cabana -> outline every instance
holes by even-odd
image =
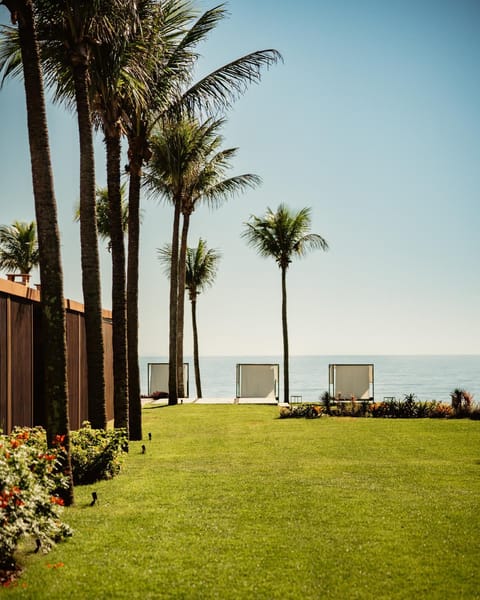
[[[169,363],[148,363],[148,396],[157,391],[168,393],[169,385]],[[189,363],[184,363],[183,368],[185,397],[189,398]]]
[[[373,401],[374,397],[374,364],[329,364],[329,394],[331,398],[337,401],[350,401],[354,400],[363,401]]]
[[[279,398],[279,364],[261,364],[241,363],[236,365],[236,396],[238,399],[245,398],[269,399],[278,402]]]

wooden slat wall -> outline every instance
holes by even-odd
[[[10,379],[7,375],[9,372],[9,367],[8,365],[10,352],[8,346],[8,341],[9,337],[7,333],[8,326],[7,309],[8,298],[0,296],[0,431],[5,431],[9,428],[7,407],[8,405]]]
[[[35,290],[0,279],[0,429],[8,433],[16,425],[24,426],[45,425],[45,406],[43,396],[41,332],[41,321],[39,305],[39,295]],[[79,428],[84,420],[88,420],[88,379],[83,306],[73,301],[66,301],[67,371],[69,390],[69,408],[70,428],[75,429]],[[103,328],[105,352],[105,376],[107,415],[109,421],[113,420],[113,373],[112,338],[110,313],[105,312]]]
[[[32,302],[11,302],[11,361],[12,367],[11,371],[12,409],[12,425],[30,426],[33,421],[33,406],[34,402],[33,393],[33,309]]]
[[[106,411],[107,413],[107,421],[111,424],[113,424],[114,416],[114,401],[113,378],[113,357],[112,334],[112,323],[110,319],[103,318],[104,360],[105,382]]]

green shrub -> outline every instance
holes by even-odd
[[[74,484],[89,484],[99,480],[112,478],[119,472],[123,453],[127,446],[127,434],[125,429],[104,430],[100,429],[92,429],[89,422],[84,422],[81,429],[71,432],[71,459]]]
[[[480,405],[477,404],[472,407],[472,408],[469,415],[472,420],[480,420]]]
[[[432,401],[417,401],[416,406],[416,415],[414,415],[418,418],[426,418],[430,417],[431,408],[432,404]]]
[[[0,435],[0,569],[10,568],[14,566],[13,556],[21,537],[30,536],[37,541],[37,547],[47,552],[57,540],[71,534],[70,528],[59,520],[64,501],[58,496],[58,491],[68,486],[67,479],[59,470],[64,449],[62,445],[63,439],[58,436],[56,448],[47,448],[46,435],[44,428],[37,427],[32,429],[26,428],[15,428],[10,435]]]
[[[335,414],[339,416],[356,417],[361,417],[367,415],[369,405],[368,401],[353,400],[348,402],[338,402],[335,406],[335,410],[331,410],[331,414]]]
[[[463,389],[457,388],[450,393],[451,399],[451,405],[454,413],[456,417],[469,417],[473,406],[473,394]]]
[[[324,412],[329,415],[331,414],[332,400],[333,400],[330,395],[328,391],[325,391],[320,397],[320,401],[323,405],[324,409]]]
[[[287,407],[285,406],[280,408],[280,418],[316,418],[321,416],[323,412],[323,407],[315,404],[299,404],[294,406],[290,405]]]
[[[405,395],[403,401],[398,403],[398,417],[403,418],[413,418],[417,417],[417,398],[415,394],[411,393]]]
[[[379,418],[386,417],[388,412],[388,407],[386,402],[376,402],[378,403],[373,403],[369,405],[368,410],[368,414],[373,417]]]

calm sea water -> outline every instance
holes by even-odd
[[[463,388],[474,394],[476,402],[480,402],[480,355],[428,356],[294,356],[290,357],[290,395],[301,395],[304,401],[317,401],[323,392],[328,390],[328,364],[333,363],[374,363],[374,393],[376,401],[381,401],[385,397],[403,398],[405,394],[413,393],[421,400],[433,400],[450,402],[450,392],[457,387]],[[278,363],[280,367],[280,398],[282,398],[283,379],[282,356],[230,356],[228,357],[203,357],[200,364],[203,396],[233,398],[236,393],[236,363]],[[167,357],[141,357],[140,364],[142,393],[147,394],[147,363],[152,362],[168,362]],[[193,361],[192,357],[185,357],[185,362],[189,362],[189,388],[191,397],[196,396],[195,387]]]

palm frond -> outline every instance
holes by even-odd
[[[4,25],[0,25],[0,71],[1,75],[0,84],[0,88],[2,87],[7,78],[14,78],[23,77],[23,71],[19,37],[17,28]]]
[[[282,269],[286,269],[291,262],[293,256],[302,257],[306,255],[309,250],[317,249],[328,250],[328,244],[322,236],[310,232],[311,218],[311,210],[307,207],[295,212],[290,210],[283,202],[274,213],[269,207],[263,217],[251,216],[250,220],[245,225],[245,229],[242,233],[243,239],[263,257],[273,257]]]
[[[0,226],[0,269],[23,273],[28,273],[39,263],[39,255],[37,238],[36,233],[36,226],[34,221],[28,223],[20,221],[16,221],[10,226]]]
[[[166,244],[162,247],[157,249],[157,256],[162,266],[164,275],[168,278],[170,278],[171,272],[172,248],[171,244]]]
[[[235,176],[219,181],[208,188],[206,190],[203,195],[210,208],[217,208],[230,197],[233,197],[249,188],[252,189],[260,185],[262,181],[258,175],[252,174],[244,174]]]
[[[205,201],[211,208],[215,208],[232,196],[260,184],[261,180],[257,175],[245,174],[232,177],[225,177],[225,173],[231,168],[230,160],[237,152],[236,148],[218,150],[224,138],[218,132],[226,120],[210,118],[202,122],[196,119],[186,117],[176,121],[167,119],[157,127],[155,135],[151,139],[152,156],[145,171],[144,184],[151,194],[157,191],[162,198],[167,198],[173,202],[175,198],[181,200],[183,214],[191,214],[198,202]]]
[[[208,249],[205,240],[200,238],[196,248],[187,248],[186,265],[186,286],[189,291],[191,300],[214,283],[218,270],[218,264],[221,258],[221,253],[215,249]]]
[[[196,83],[181,96],[180,103],[192,111],[196,109],[209,112],[230,107],[237,98],[244,93],[251,83],[258,83],[261,78],[262,70],[284,59],[276,49],[267,49],[248,54],[217,69]]]

